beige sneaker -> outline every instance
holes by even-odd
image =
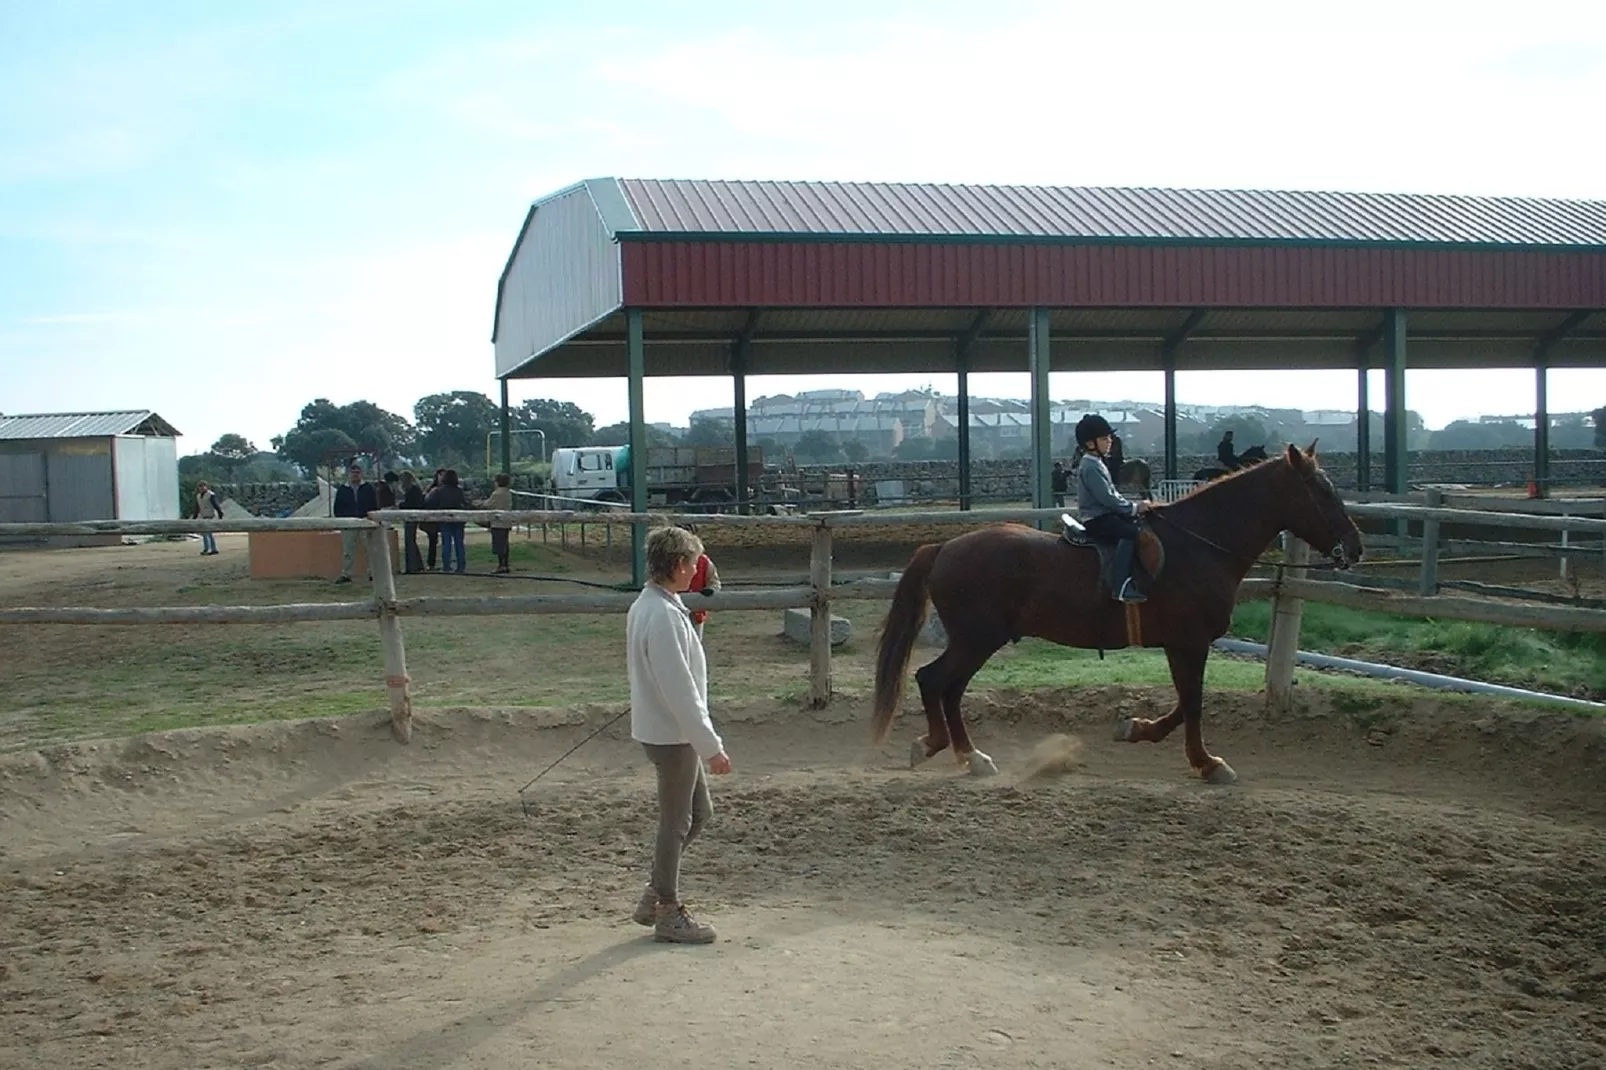
[[[636,924],[648,927],[654,926],[657,919],[657,911],[658,897],[656,891],[649,885],[643,892],[633,912],[632,919]]]
[[[715,941],[717,935],[714,927],[694,920],[682,904],[659,904],[656,909],[655,939],[662,942],[685,943],[710,943]]]

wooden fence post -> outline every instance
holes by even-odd
[[[1440,547],[1439,531],[1441,523],[1435,519],[1423,520],[1422,537],[1422,555],[1419,579],[1419,593],[1426,596],[1439,594],[1438,563]],[[1444,496],[1443,491],[1436,487],[1428,487],[1425,492],[1425,505],[1430,508],[1442,507]]]
[[[1283,590],[1280,586],[1274,597],[1266,664],[1266,703],[1269,711],[1286,714],[1291,704],[1294,666],[1301,632],[1303,600]],[[1285,568],[1280,570],[1280,578],[1305,579],[1309,557],[1309,545],[1290,534],[1285,535]]]
[[[832,530],[822,521],[814,527],[811,546],[810,577],[812,603],[810,639],[811,662],[810,669],[810,704],[817,709],[828,705],[832,692],[831,667],[831,602],[830,591],[832,580]]]
[[[392,736],[400,743],[410,743],[412,714],[409,680],[406,668],[404,643],[396,608],[396,592],[388,539],[389,525],[383,523],[368,532],[367,558],[372,575],[385,663],[385,678],[391,713]]]

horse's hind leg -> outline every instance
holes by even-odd
[[[935,740],[952,741],[956,759],[976,775],[992,775],[998,771],[989,756],[975,748],[970,739],[960,709],[961,701],[970,679],[1003,643],[985,643],[979,646],[950,632],[948,645],[941,656],[916,674],[932,726],[930,735],[916,744],[924,749],[921,760],[938,752],[941,748],[932,744]],[[933,699],[937,700],[937,714],[933,715]],[[912,761],[917,752],[911,751]],[[943,723],[938,727],[939,716]]]
[[[957,675],[943,695],[943,707],[956,754],[962,764],[967,765],[971,774],[977,776],[997,775],[998,770],[990,756],[975,748],[971,742],[961,713],[961,701],[971,679],[990,654],[981,657],[974,666]]]
[[[910,745],[910,769],[914,768],[947,747],[950,741],[942,700],[947,678],[944,669],[947,650],[941,655],[916,671],[915,677],[928,720],[928,733],[915,739]]]

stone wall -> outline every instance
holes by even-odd
[[[289,514],[318,496],[318,485],[314,481],[303,482],[222,484],[215,488],[223,499],[232,499],[254,516],[265,517],[275,517]]]
[[[1408,483],[1462,483],[1476,485],[1524,485],[1533,472],[1533,452],[1515,450],[1417,451],[1410,455],[1407,475]],[[905,495],[913,500],[954,499],[958,497],[958,467],[956,461],[874,461],[855,464],[798,466],[811,475],[852,470],[861,480],[860,500],[867,504],[877,501],[875,482],[903,480]],[[1024,459],[972,460],[972,492],[980,501],[1029,499],[1029,462]],[[1582,485],[1606,483],[1606,452],[1595,450],[1552,450],[1552,482]],[[1356,454],[1352,452],[1320,453],[1321,463],[1340,490],[1356,488]],[[1187,454],[1179,456],[1179,476],[1187,480],[1199,469],[1215,465],[1215,455]],[[1372,487],[1380,485],[1384,469],[1384,456],[1377,451],[1371,455]],[[1163,460],[1147,457],[1155,482],[1163,477]]]
[[[1410,456],[1407,482],[1485,485],[1524,485],[1532,473],[1533,456],[1530,450],[1415,451]],[[798,466],[800,471],[818,477],[825,473],[852,470],[860,480],[860,501],[866,505],[876,503],[876,481],[903,480],[905,496],[916,501],[958,498],[957,461],[872,461],[855,464]],[[317,496],[317,483],[306,482],[224,485],[218,488],[224,497],[232,498],[255,516],[275,516],[291,512]],[[972,492],[978,500],[1021,501],[1029,498],[1029,463],[1025,459],[977,460],[972,461]],[[1552,450],[1552,482],[1574,485],[1606,484],[1606,450]],[[1356,487],[1355,453],[1351,452],[1321,453],[1321,463],[1340,490]],[[1198,469],[1215,464],[1214,455],[1186,454],[1179,457],[1179,476],[1189,479]],[[471,477],[464,486],[472,498],[483,498],[493,488],[489,479]],[[1371,456],[1372,486],[1379,487],[1383,471],[1383,456],[1379,451]],[[514,476],[514,489],[535,490],[534,477]],[[1146,457],[1156,482],[1163,476],[1161,459]]]

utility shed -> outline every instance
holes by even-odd
[[[176,429],[149,409],[125,411],[0,416],[0,522],[15,523],[179,519],[180,513]]]

